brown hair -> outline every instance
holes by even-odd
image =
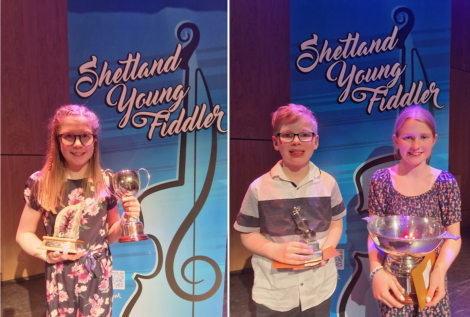
[[[313,114],[309,109],[302,105],[298,105],[290,103],[284,106],[279,107],[272,115],[272,121],[273,135],[276,135],[280,130],[283,125],[290,124],[294,123],[300,120],[307,121],[313,125],[314,134],[318,134],[318,124]]]
[[[399,137],[399,133],[401,128],[405,122],[409,119],[419,121],[426,124],[431,130],[433,139],[436,134],[436,126],[435,121],[431,113],[427,110],[418,105],[414,105],[407,108],[400,113],[396,120],[395,125],[395,131],[394,133],[396,137]],[[401,156],[398,149],[395,148],[395,158],[401,161]],[[426,160],[428,164],[430,160],[430,157]]]
[[[56,111],[49,124],[49,133],[48,150],[45,163],[40,172],[40,177],[36,187],[39,203],[44,209],[56,213],[55,209],[63,196],[65,190],[64,185],[66,167],[65,166],[65,159],[61,153],[58,132],[64,119],[68,117],[83,117],[87,119],[93,134],[97,136],[100,130],[99,124],[99,120],[95,113],[91,111],[84,106],[76,105],[67,105],[61,107]],[[94,143],[94,151],[92,156],[89,161],[86,171],[86,177],[82,182],[83,194],[86,198],[91,197],[95,198],[96,203],[100,202],[103,198],[109,196],[108,188],[104,184],[102,172],[99,160],[99,143],[97,137]]]

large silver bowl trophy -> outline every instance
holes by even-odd
[[[418,303],[412,275],[412,271],[417,267],[427,254],[434,251],[445,239],[452,239],[457,240],[461,237],[453,235],[446,231],[444,226],[437,219],[407,216],[387,216],[385,217],[367,217],[363,219],[368,222],[367,226],[370,236],[378,248],[382,251],[388,254],[385,261],[384,266],[385,271],[395,276],[405,291],[404,294],[405,300],[401,303],[410,305]]]
[[[136,171],[130,170],[123,170],[114,174],[110,169],[105,171],[105,175],[111,176],[111,186],[113,195],[119,199],[126,195],[131,195],[136,196],[141,186],[139,171],[143,170],[147,173],[148,181],[144,190],[148,187],[150,179],[150,175],[146,169],[142,168]],[[147,240],[148,236],[143,231],[143,225],[137,218],[130,218],[121,224],[121,236],[118,241],[121,243]]]

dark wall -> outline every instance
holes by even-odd
[[[46,147],[47,133],[47,121],[58,106],[69,103],[68,45],[67,22],[67,2],[63,0],[39,0],[35,1],[23,0],[1,0],[1,7],[1,214],[1,257],[2,281],[44,273],[44,261],[31,257],[21,250],[15,240],[16,231],[24,205],[23,196],[24,185],[28,176],[42,167]],[[42,237],[44,233],[43,227],[39,225],[38,236]]]
[[[470,134],[470,24],[470,2],[465,0],[452,0],[451,48],[450,94],[449,143],[449,171],[456,176],[459,183],[462,195],[462,214],[463,220],[461,224],[462,227],[470,227],[470,197],[468,194],[470,191],[470,145],[468,141]]]
[[[232,227],[247,188],[255,178],[267,172],[280,158],[278,153],[274,150],[271,139],[272,132],[270,122],[270,115],[278,107],[290,102],[290,67],[289,63],[290,53],[290,18],[289,14],[290,6],[289,0],[264,0],[260,1],[244,0],[230,1],[230,162],[230,271],[239,270],[251,265],[245,261],[252,255],[241,245],[239,235]]]

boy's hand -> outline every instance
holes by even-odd
[[[288,264],[297,265],[303,264],[312,258],[309,255],[313,254],[313,252],[309,246],[303,243],[295,241],[281,244],[272,244],[273,251],[272,249],[272,259],[276,260],[276,261]]]

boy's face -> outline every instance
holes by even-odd
[[[272,137],[273,143],[275,150],[279,151],[282,157],[284,166],[293,171],[298,170],[308,165],[310,159],[315,149],[318,149],[319,138],[316,134],[311,142],[301,142],[297,135],[292,142],[281,142],[277,135]],[[313,125],[307,121],[307,122],[301,120],[294,123],[281,126],[279,133],[286,132],[294,133],[296,134],[302,132],[313,132]]]

